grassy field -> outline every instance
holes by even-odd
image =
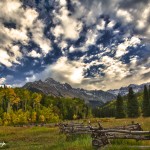
[[[65,135],[59,134],[59,131],[57,127],[53,128],[43,127],[0,127],[0,143],[4,141],[7,145],[3,147],[0,147],[0,149],[19,150],[48,150],[94,150],[94,149],[91,144],[91,137],[89,136],[84,136],[76,137],[73,139],[68,139],[67,141]],[[115,140],[110,142],[113,143],[107,147],[102,148],[105,150],[131,150],[146,149],[142,147],[136,147],[136,145],[139,146],[150,146],[150,141],[141,141],[137,142],[133,140]],[[99,119],[104,127],[108,127],[121,125],[125,125],[131,123],[133,120],[141,124],[144,130],[150,130],[150,118],[127,119],[112,119],[114,118],[109,119],[103,118],[105,119]],[[95,123],[97,119],[91,119],[91,123]],[[145,148],[149,150],[150,150],[150,148]]]

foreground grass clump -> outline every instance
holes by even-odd
[[[6,143],[6,146],[0,148],[2,149],[6,149],[21,150],[19,149],[26,150],[38,150],[36,149],[43,150],[41,149],[48,150],[83,150],[87,149],[88,150],[92,149],[90,136],[83,136],[75,137],[74,139],[70,139],[66,140],[66,136],[61,134],[59,134],[59,130],[58,128],[38,127],[27,128],[23,127],[0,127],[0,142],[4,142],[3,141]]]
[[[71,137],[66,140],[66,136],[62,134],[59,134],[59,130],[57,127],[53,128],[45,127],[12,127],[6,126],[8,127],[0,127],[0,143],[4,141],[7,145],[4,147],[0,147],[0,149],[20,150],[73,150],[94,150],[94,149],[91,144],[91,139],[90,135],[88,136],[83,135]],[[150,141],[140,141],[136,142],[135,140],[115,140],[111,141],[112,144],[101,149],[108,150],[127,150],[150,149],[150,147],[149,148],[143,147],[136,147],[139,146],[150,146],[150,142]],[[97,120],[101,122],[104,127],[108,127],[121,125],[125,125],[131,123],[131,121],[135,121],[136,122],[141,123],[142,126],[144,130],[150,130],[150,118],[127,119],[123,119],[105,118],[101,119],[97,118],[98,119],[91,119],[91,122],[96,123]]]

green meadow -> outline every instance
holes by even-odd
[[[4,141],[6,145],[2,147],[0,147],[0,149],[17,150],[69,150],[94,150],[97,148],[92,147],[90,135],[84,135],[73,137],[68,139],[67,140],[65,135],[59,133],[59,128],[57,127],[19,127],[5,126],[1,126],[0,129],[0,143]],[[110,142],[112,144],[105,147],[101,149],[105,150],[131,150],[146,149],[150,150],[150,141],[138,141],[138,142],[134,140],[114,140]],[[91,120],[90,118],[92,124],[96,123],[97,120],[101,122],[101,124],[105,127],[109,127],[121,125],[126,125],[130,123],[133,121],[140,123],[144,130],[150,130],[150,118],[125,119],[104,118],[102,119],[98,118],[96,119],[92,118]],[[79,120],[82,121],[86,122],[86,120]]]

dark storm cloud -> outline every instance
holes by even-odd
[[[132,24],[132,29],[129,29],[136,34],[143,36],[148,36],[150,39],[150,26],[149,28],[150,20],[150,0],[128,0],[124,1],[118,0],[100,0],[102,1],[96,0],[93,1],[89,0],[82,0],[82,5],[84,5],[86,9],[93,13],[92,17],[96,22],[96,18],[97,18],[102,14],[106,14],[112,17],[116,20],[121,20],[125,25],[130,24]],[[87,17],[88,19],[88,14]]]
[[[128,0],[126,1],[121,1],[119,4],[119,8],[120,8],[129,12],[132,16],[133,21],[132,22],[135,27],[135,33],[140,34],[147,35],[148,29],[149,31],[150,17],[150,0]],[[150,39],[150,36],[149,37]]]
[[[141,7],[146,7],[147,5],[148,3],[149,5],[150,0],[124,0],[126,1],[122,0],[92,0],[94,1],[88,0],[81,0],[81,3],[86,6],[86,8],[90,9],[89,10],[91,9],[93,5],[98,4],[102,4],[103,8],[102,6],[102,9],[108,8],[107,9],[106,11],[111,8],[113,13],[113,11],[116,11],[116,9],[113,9],[116,8],[118,9],[119,8],[125,9],[127,10],[131,8],[136,8],[134,9]],[[112,5],[113,7],[112,9],[111,7]]]
[[[147,5],[150,1],[150,0],[126,0],[124,1],[120,1],[119,3],[119,7],[125,9],[135,8],[139,6],[140,5]]]
[[[98,3],[96,4],[100,3],[106,7],[107,5],[108,7],[112,4],[110,3],[114,3],[118,0],[92,0],[94,1],[88,0],[81,0],[81,3],[85,5],[86,7],[90,9],[92,5]]]
[[[150,72],[146,73],[141,76],[142,81],[143,79],[146,80],[150,78]]]

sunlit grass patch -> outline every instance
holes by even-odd
[[[4,147],[5,149],[14,150],[66,150],[94,150],[94,147],[92,147],[92,139],[90,135],[74,135],[68,139],[67,140],[66,135],[62,134],[59,133],[59,131],[58,127],[48,128],[50,127],[12,127],[8,126],[6,127],[0,127],[0,142],[6,142],[6,147]],[[125,119],[105,118],[93,118],[92,120],[95,125],[97,124],[97,120],[100,121],[103,127],[111,127],[130,124],[133,120],[136,123],[140,123],[144,130],[150,130],[150,118],[144,118],[140,117],[142,118],[132,119]],[[135,146],[150,146],[150,141],[140,141],[132,140],[121,139],[117,140],[111,140],[111,145],[109,145],[101,149],[108,150],[137,150],[142,148],[134,147]],[[85,120],[79,120],[81,121],[76,120],[76,122],[81,122],[88,123],[89,119]],[[149,150],[150,150],[150,148],[145,148]]]

